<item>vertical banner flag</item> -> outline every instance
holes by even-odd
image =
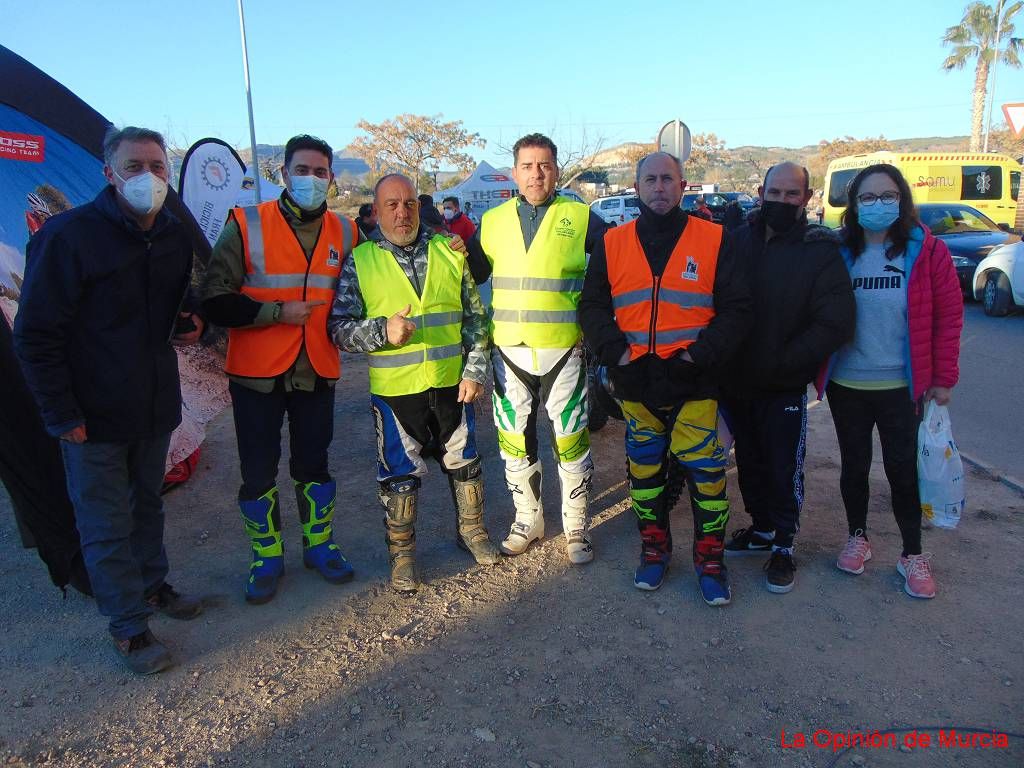
[[[184,156],[179,179],[179,192],[180,196],[195,218],[211,246],[215,243],[221,232],[231,207],[235,205],[243,186],[245,167],[235,150],[220,139],[205,138],[192,145]]]

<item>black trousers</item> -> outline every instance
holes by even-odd
[[[242,479],[238,497],[240,501],[257,499],[275,485],[281,456],[281,432],[285,413],[288,417],[290,444],[290,476],[297,482],[328,482],[332,479],[328,470],[328,448],[333,439],[334,421],[334,387],[319,379],[314,391],[286,391],[280,380],[272,393],[261,393],[233,382],[228,385],[231,396]]]
[[[733,432],[739,486],[746,510],[752,517],[754,529],[763,532],[775,531],[775,545],[791,548],[798,529],[804,493],[804,464],[806,448],[807,401],[805,394],[778,394],[739,399],[726,399],[722,403],[729,425]]]
[[[904,555],[921,554],[921,513],[917,469],[917,436],[921,416],[918,404],[912,400],[907,388],[887,390],[853,390],[833,382],[828,385],[827,393],[838,439],[842,462],[840,486],[846,512],[850,536],[867,529],[867,516],[869,497],[869,474],[873,451],[872,430],[877,426],[881,445],[884,470],[890,486],[893,511],[902,536]]]

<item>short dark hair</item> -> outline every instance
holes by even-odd
[[[809,171],[805,166],[800,166],[804,176],[805,182],[805,190],[810,192]],[[762,185],[767,187],[768,178],[771,172],[782,163],[778,163],[770,167],[766,173]]]
[[[454,204],[458,209],[460,206],[460,202],[458,198],[454,196],[445,196],[442,201],[442,205],[450,202]]]
[[[333,151],[330,145],[322,139],[306,134],[300,134],[289,139],[285,147],[284,166],[288,166],[295,152],[301,150],[313,150],[322,153],[327,159],[329,164],[333,163]]]
[[[358,213],[359,218],[365,218],[371,215],[373,211],[373,205],[370,203],[365,203],[359,206]]]
[[[149,129],[132,126],[128,126],[119,129],[111,125],[107,130],[104,138],[103,147],[104,164],[111,166],[114,155],[122,142],[139,142],[150,141],[156,143],[166,155],[166,146],[164,138],[159,132]]]
[[[534,147],[545,148],[551,151],[554,160],[557,164],[557,148],[553,141],[545,135],[538,133],[532,133],[524,136],[517,140],[513,147],[513,160],[515,165],[518,161],[518,155],[521,149],[528,147]]]
[[[866,245],[863,230],[858,220],[859,190],[864,180],[870,175],[881,173],[889,177],[899,189],[899,217],[888,229],[890,244],[886,251],[886,257],[891,260],[905,252],[912,231],[918,224],[917,214],[908,182],[896,167],[888,164],[875,164],[860,170],[849,184],[847,206],[841,217],[843,243],[849,248],[854,260],[864,252]]]
[[[424,193],[418,195],[418,200],[420,204],[421,208],[431,208],[435,207],[433,199],[431,195]]]

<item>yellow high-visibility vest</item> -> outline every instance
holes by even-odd
[[[433,388],[455,386],[461,380],[463,357],[461,334],[463,311],[461,293],[465,255],[451,250],[445,237],[438,235],[432,238],[428,246],[428,265],[422,298],[418,295],[392,253],[373,242],[362,243],[352,251],[361,293],[366,307],[367,317],[390,317],[410,304],[413,310],[408,318],[416,324],[416,330],[404,346],[387,348],[369,354],[370,393],[386,396],[414,394]]]
[[[484,214],[481,226],[481,244],[492,264],[493,312],[491,331],[494,343],[499,346],[525,345],[536,348],[570,348],[580,339],[577,310],[586,270],[585,241],[590,211],[586,205],[557,196],[548,209],[530,246],[526,249],[518,213],[519,199],[514,199]]]

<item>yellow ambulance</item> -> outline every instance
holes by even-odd
[[[894,165],[901,171],[911,188],[915,203],[936,202],[961,202],[982,212],[997,224],[1014,227],[1020,190],[1021,164],[1007,156],[978,153],[922,153],[882,151],[834,159],[828,166],[823,197],[825,226],[839,227],[841,215],[846,208],[848,185],[860,169],[879,163]]]

